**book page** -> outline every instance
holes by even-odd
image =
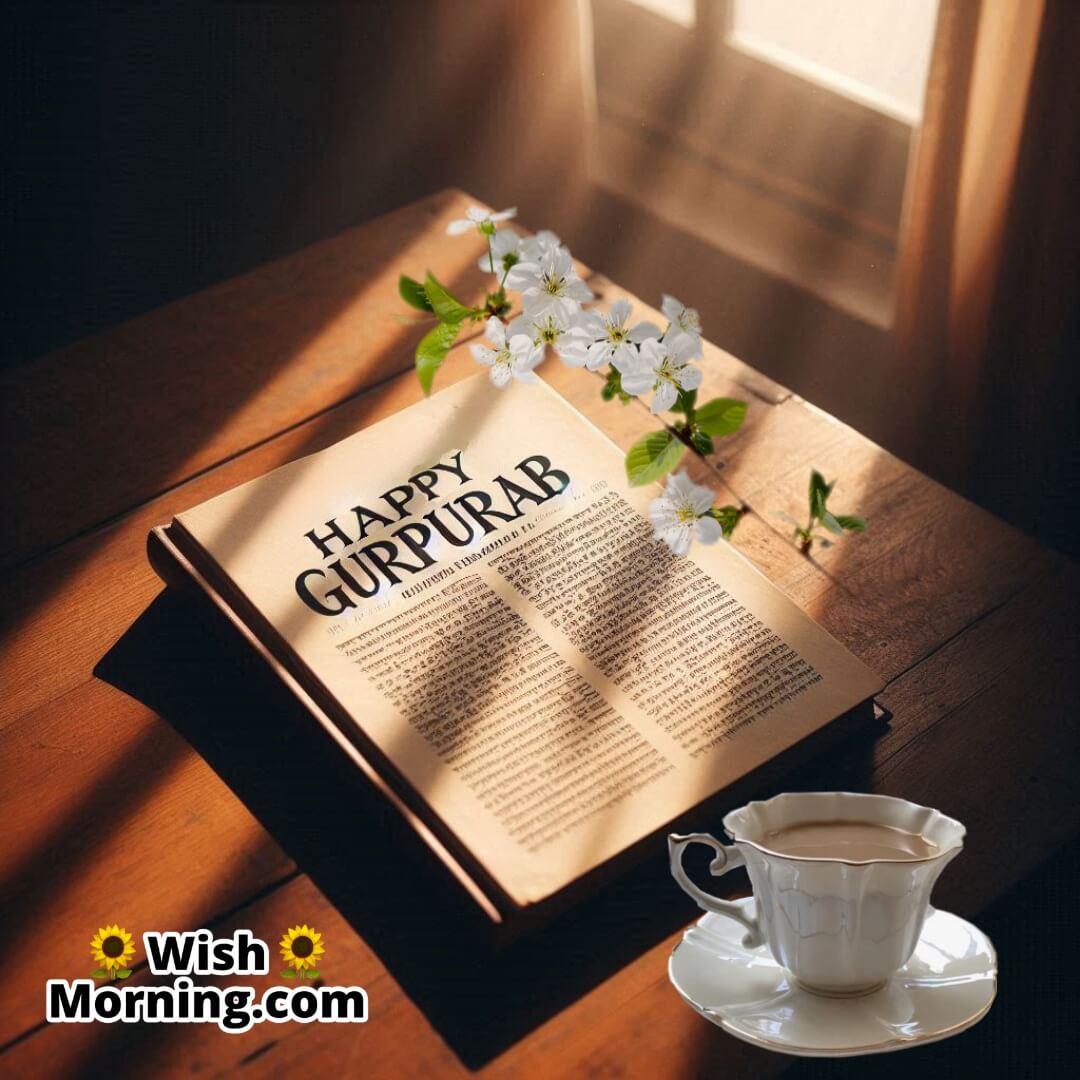
[[[480,374],[310,457],[292,463],[178,516],[180,525],[274,628],[301,664],[394,766],[443,825],[519,905],[544,898],[880,690],[881,682],[724,541],[679,558],[653,537],[646,510],[659,488],[629,489],[621,451],[545,384],[496,389]]]

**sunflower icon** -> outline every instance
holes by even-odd
[[[286,930],[280,942],[282,958],[290,967],[281,972],[282,977],[289,978],[297,977],[315,979],[320,974],[316,967],[319,958],[325,951],[322,941],[322,935],[306,924],[301,924]]]
[[[131,934],[116,924],[99,929],[90,944],[92,958],[99,963],[99,968],[92,973],[92,977],[102,979],[107,977],[115,979],[127,979],[131,974],[128,965],[135,951]]]

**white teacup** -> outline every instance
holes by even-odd
[[[668,836],[671,871],[679,885],[705,910],[733,918],[748,929],[743,944],[750,949],[766,942],[773,956],[806,990],[830,996],[854,996],[874,991],[909,959],[918,941],[928,909],[932,886],[948,862],[961,851],[965,829],[960,823],[935,810],[888,796],[838,792],[781,794],[767,801],[753,802],[726,815],[722,825],[735,844],[726,846],[707,833]],[[921,835],[938,849],[926,858],[850,860],[828,857],[797,857],[771,850],[763,842],[766,836],[799,824],[839,821],[881,825]],[[752,884],[756,913],[703,891],[690,880],[681,864],[684,848],[694,842],[705,843],[717,852],[709,868],[714,877],[745,864]]]

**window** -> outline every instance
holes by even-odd
[[[677,0],[592,0],[597,108],[597,151],[589,166],[596,180],[755,266],[800,286],[881,327],[890,320],[892,274],[911,132],[919,120],[938,0]]]

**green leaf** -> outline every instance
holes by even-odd
[[[838,521],[827,509],[823,509],[820,515],[821,524],[830,532],[837,535],[842,532],[842,528]]]
[[[745,421],[748,403],[737,399],[725,398],[717,398],[709,401],[697,409],[694,419],[698,427],[710,436],[719,437],[731,434],[739,429]]]
[[[695,429],[691,435],[691,441],[695,449],[704,456],[708,456],[714,452],[714,445],[711,436],[700,430]]]
[[[461,328],[461,323],[442,323],[435,327],[425,335],[418,345],[415,357],[416,370],[420,383],[425,395],[430,395],[435,375],[453,344]]]
[[[97,979],[102,979],[107,978],[107,972],[104,968],[99,968],[91,973],[91,977]]]
[[[813,517],[820,518],[825,511],[826,500],[833,486],[826,484],[823,476],[816,470],[812,470],[809,485],[809,498],[810,512]]]
[[[420,311],[430,312],[434,311],[431,303],[428,299],[423,284],[403,274],[399,277],[398,288],[399,294],[406,303]]]
[[[116,978],[123,980],[128,978],[132,975],[132,971],[129,969],[116,969]]]
[[[866,530],[866,520],[860,516],[854,515],[836,515],[835,519],[842,529],[850,531],[863,532]]]
[[[291,979],[296,977],[296,972],[291,969],[286,969],[280,972],[280,976],[283,978]]]
[[[742,515],[742,511],[737,507],[728,505],[721,507],[713,507],[708,513],[719,522],[722,529],[722,533],[725,538],[730,538]]]
[[[608,402],[618,397],[624,404],[633,400],[633,396],[628,394],[622,389],[620,372],[613,367],[609,367],[605,382],[601,390],[602,399]]]
[[[478,309],[467,307],[438,282],[434,276],[429,270],[423,288],[431,308],[443,323],[454,324],[459,324],[466,319],[480,313]]]
[[[315,969],[311,969],[306,972],[306,977],[310,979],[315,979],[320,977],[320,972]]]
[[[678,391],[678,397],[676,403],[670,411],[680,413],[687,415],[692,412],[695,406],[698,392],[697,389],[687,391],[680,388]]]
[[[626,455],[625,464],[627,477],[631,486],[641,486],[658,479],[673,470],[682,458],[686,450],[685,445],[670,432],[665,430],[650,433],[634,444]]]

